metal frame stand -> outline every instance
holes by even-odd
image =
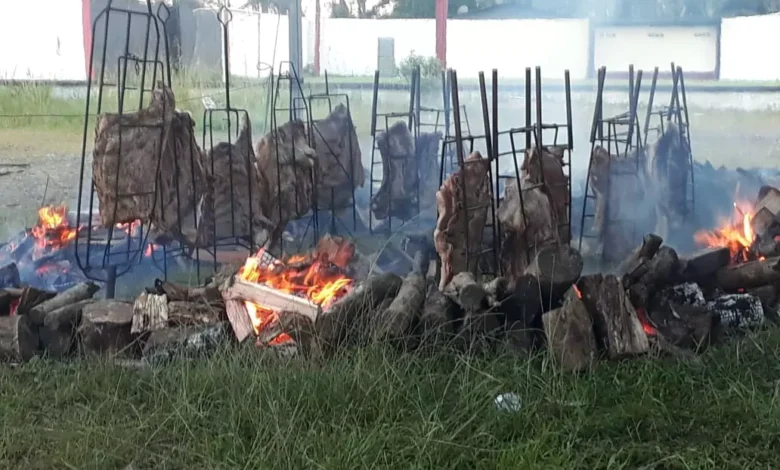
[[[239,134],[242,120],[249,123],[249,115],[247,110],[234,107],[231,101],[231,85],[229,52],[230,36],[230,24],[232,20],[232,13],[229,8],[222,6],[216,12],[217,18],[221,26],[223,46],[223,72],[225,103],[223,107],[207,107],[203,112],[202,149],[214,149],[220,142],[219,138],[215,139],[215,131],[214,120],[215,116],[222,116],[226,127],[225,140],[227,144],[229,168],[233,168],[233,164],[237,159],[246,158],[245,162],[237,162],[246,165],[247,179],[249,222],[248,233],[241,233],[237,226],[236,207],[239,203],[232,189],[235,185],[233,170],[229,174],[231,191],[230,192],[231,235],[219,237],[214,226],[213,240],[209,247],[212,252],[214,267],[218,265],[218,252],[225,249],[234,249],[238,248],[246,250],[252,255],[258,248],[253,237],[255,225],[254,214],[254,170],[253,151],[247,156],[234,154],[236,140]],[[215,162],[212,153],[206,164],[211,175],[215,175]],[[198,266],[198,275],[200,278],[200,260],[199,250],[195,250],[195,259]]]
[[[420,131],[420,120],[419,111],[420,89],[419,85],[420,75],[419,67],[416,67],[412,74],[409,95],[409,105],[407,111],[378,113],[378,104],[380,77],[380,73],[377,69],[374,75],[371,126],[370,132],[372,139],[371,161],[369,187],[370,206],[373,206],[374,197],[381,186],[384,176],[382,171],[377,171],[377,167],[383,168],[384,163],[379,153],[379,147],[377,123],[380,118],[384,120],[384,132],[388,133],[392,125],[391,120],[397,120],[406,119],[408,128],[412,136],[413,141],[416,142]],[[393,233],[393,206],[399,202],[407,202],[408,197],[404,197],[403,201],[390,197],[386,228],[381,232],[388,235]],[[418,176],[414,198],[416,202],[416,209],[415,214],[419,214],[420,210],[419,171],[418,167]],[[370,210],[369,219],[369,230],[371,234],[376,234],[373,211]],[[406,155],[406,159],[412,158],[416,159],[416,155]]]
[[[353,140],[353,130],[354,126],[352,118],[349,95],[345,93],[331,93],[327,70],[324,74],[325,82],[325,92],[320,94],[311,94],[307,97],[311,110],[308,126],[312,137],[312,146],[320,156],[322,151],[338,160],[335,151],[322,139],[327,148],[318,150],[314,137],[315,133],[323,137],[315,125],[316,121],[313,116],[314,112],[314,102],[323,101],[327,104],[328,114],[332,113],[334,100],[339,103],[345,105],[348,118],[348,127],[345,134],[340,137],[347,140],[346,145],[349,157],[348,170],[339,161],[339,167],[347,177],[349,185],[352,189],[352,196],[346,204],[336,204],[335,190],[331,188],[330,195],[331,206],[316,211],[316,225],[319,226],[319,216],[322,211],[328,211],[330,218],[327,232],[334,235],[338,233],[338,224],[342,227],[348,236],[353,237],[358,227],[358,214],[354,195],[355,181],[355,170],[352,156],[355,149],[359,150],[359,142]],[[351,230],[345,221],[341,219],[341,214],[351,209],[352,226]]]
[[[597,196],[591,185],[591,176],[594,159],[593,154],[597,146],[604,148],[609,154],[607,170],[607,177],[604,206],[604,231],[608,232],[615,226],[630,226],[630,231],[621,229],[621,233],[632,233],[632,240],[637,238],[636,225],[641,215],[637,214],[637,219],[623,218],[618,214],[612,214],[609,202],[611,198],[611,182],[613,177],[632,176],[639,182],[643,159],[643,143],[637,110],[639,93],[641,88],[642,70],[638,72],[635,80],[633,64],[629,69],[629,111],[606,119],[603,115],[603,96],[606,73],[606,66],[598,70],[598,91],[590,135],[591,151],[588,168],[580,227],[579,247],[581,251],[584,237],[603,241],[604,233],[594,233],[594,229],[584,226],[587,219],[595,219],[595,207],[589,212],[589,201],[596,201]],[[621,253],[614,253],[618,256],[612,260],[606,255],[613,250],[602,249],[600,260],[603,265],[621,261]]]
[[[301,78],[294,64],[288,60],[280,62],[271,104],[271,128],[270,132],[274,138],[276,155],[279,155],[279,142],[280,138],[279,129],[279,113],[285,114],[288,121],[301,121],[306,125],[312,122],[311,111],[303,91]],[[319,237],[317,190],[317,167],[311,170],[309,176],[312,188],[312,208],[299,213],[296,206],[296,215],[287,223],[292,223],[307,219],[303,235],[300,238],[295,250],[302,251],[310,229],[312,230],[313,241],[311,245],[315,247]],[[280,220],[284,220],[282,201],[282,186],[281,176],[283,164],[277,157],[277,196],[279,203],[279,214]],[[283,106],[282,87],[283,82],[288,82],[288,98],[287,105]],[[278,246],[282,253],[285,253],[283,229],[279,234]],[[310,126],[307,132],[309,146],[314,147],[313,134]],[[292,160],[295,161],[295,146],[292,146]],[[295,193],[295,201],[298,201],[297,185],[294,189]]]
[[[498,160],[496,155],[491,132],[490,117],[484,73],[480,71],[480,92],[485,133],[481,135],[472,135],[469,129],[467,134],[463,134],[457,72],[449,69],[448,74],[450,87],[454,129],[454,136],[445,138],[442,145],[440,164],[439,186],[443,184],[446,178],[452,174],[464,171],[467,165],[488,162],[487,171],[492,193],[498,179],[494,178],[498,167],[492,164]],[[459,178],[460,192],[465,200],[460,202],[466,246],[466,266],[472,266],[472,259],[478,260],[474,264],[478,272],[484,274],[497,273],[499,268],[497,244],[498,232],[496,213],[497,207],[495,194],[491,195],[490,200],[486,205],[471,205],[468,200],[469,188],[466,188],[464,178]],[[473,247],[469,240],[468,219],[469,211],[487,209],[489,218],[486,222],[483,234],[481,246]],[[481,160],[466,161],[464,144],[469,143],[469,155],[475,151],[475,143],[483,141],[486,153]],[[497,70],[493,70],[493,95],[494,125],[497,121],[498,92]],[[456,167],[447,164],[451,153],[456,155]],[[484,234],[489,229],[494,239],[486,242]],[[498,130],[494,129],[493,134]]]
[[[566,220],[558,221],[557,238],[541,241],[542,246],[550,244],[568,244],[571,239],[572,216],[571,156],[574,144],[572,116],[570,70],[564,70],[564,86],[566,119],[566,123],[544,123],[543,116],[542,83],[541,69],[538,65],[535,69],[535,83],[532,81],[531,68],[526,68],[525,79],[525,127],[513,128],[506,132],[509,136],[511,151],[503,153],[497,152],[499,156],[512,153],[515,173],[511,176],[499,175],[500,179],[516,178],[523,217],[527,220],[524,195],[529,191],[540,188],[550,199],[551,206],[555,204],[550,196],[551,190],[557,188],[545,180],[544,159],[541,152],[553,147],[560,149],[563,153],[562,168],[565,177],[566,207]],[[517,162],[517,136],[524,139],[525,147],[522,152],[524,158],[535,147],[539,153],[540,181],[526,186],[521,186],[521,177]],[[532,247],[524,231],[526,263],[532,262]],[[553,133],[552,143],[548,145],[544,137],[545,131]],[[561,143],[561,131],[566,132],[566,141]],[[532,88],[535,84],[535,103],[532,100]],[[535,105],[536,120],[532,123]],[[497,204],[501,203],[504,198],[499,198]],[[497,142],[500,133],[495,133]],[[499,238],[501,234],[499,226]]]
[[[92,41],[90,47],[89,80],[87,86],[82,143],[79,192],[76,215],[76,227],[87,227],[85,235],[79,228],[74,241],[77,264],[87,278],[105,283],[107,296],[112,298],[116,289],[116,279],[130,270],[143,259],[150,224],[118,224],[128,225],[126,237],[116,238],[113,233],[120,227],[108,227],[107,240],[94,240],[92,230],[97,210],[95,198],[96,193],[94,181],[91,176],[87,181],[86,172],[88,162],[87,139],[92,133],[89,128],[91,115],[105,112],[105,92],[113,87],[117,93],[117,114],[122,115],[144,109],[145,102],[157,85],[158,79],[171,86],[171,65],[169,59],[169,46],[166,32],[166,23],[170,16],[170,8],[161,2],[154,13],[151,0],[146,0],[144,9],[140,11],[117,7],[109,0],[105,8],[99,12],[92,25]],[[123,53],[118,57],[115,72],[116,83],[108,82],[113,74],[107,73],[107,67],[110,19],[116,16],[125,18]],[[117,194],[113,210],[116,214],[119,199],[151,195],[154,199],[152,211],[156,207],[162,147],[156,149],[153,190],[141,193],[127,194]],[[143,53],[140,58],[130,50],[133,20],[146,24]],[[131,68],[136,71],[137,84],[128,83],[128,72]],[[102,50],[96,52],[96,41],[102,23]],[[121,163],[124,155],[120,140],[117,168],[121,168]],[[133,93],[137,93],[137,106],[128,105]],[[83,207],[85,190],[89,191],[88,207]],[[119,128],[123,130],[135,127],[123,122]],[[96,106],[92,107],[92,94],[96,95]],[[118,189],[120,175],[118,170],[115,183]],[[163,124],[153,127],[163,133]],[[96,76],[98,81],[94,85],[91,78]],[[95,243],[100,243],[101,248],[96,248]],[[121,246],[114,245],[121,240]]]
[[[690,177],[688,194],[686,196],[686,206],[683,212],[683,222],[695,218],[695,191],[694,164],[690,133],[689,115],[683,69],[672,62],[671,67],[673,79],[673,86],[668,106],[653,107],[659,70],[657,66],[654,70],[647,110],[643,131],[644,135],[644,147],[647,147],[650,130],[655,129],[658,136],[662,135],[670,122],[675,124],[680,131],[680,145],[687,151],[690,168]],[[657,125],[651,127],[651,121],[657,117]]]

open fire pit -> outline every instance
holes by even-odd
[[[79,268],[78,256],[83,258],[87,257],[106,258],[124,256],[133,256],[134,251],[140,251],[143,235],[143,229],[140,221],[116,224],[112,227],[106,228],[95,221],[89,225],[76,225],[75,214],[69,213],[65,205],[58,206],[46,206],[39,209],[37,222],[32,228],[22,231],[0,248],[0,266],[18,273],[18,279],[10,278],[3,278],[0,287],[19,287],[20,283],[42,289],[61,291],[87,279]],[[75,241],[78,236],[89,237],[90,243],[89,249],[83,246],[78,247]],[[149,242],[142,248],[144,256],[151,257],[155,246]],[[107,252],[106,246],[111,246],[111,250]]]

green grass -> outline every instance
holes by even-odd
[[[723,95],[711,94],[689,95],[692,143],[696,160],[711,160],[715,165],[772,166],[780,155],[777,137],[780,119],[771,94],[728,93]],[[80,154],[86,94],[45,86],[24,86],[0,87],[0,156],[23,153],[38,156],[42,154]],[[252,120],[255,141],[271,127],[268,105],[269,86],[267,82],[233,80],[230,101],[233,107],[247,110]],[[225,106],[225,90],[210,84],[189,80],[178,80],[173,84],[178,108],[191,112],[196,121],[198,139],[202,140],[204,117],[203,97],[209,97],[219,106]],[[370,90],[339,91],[338,82],[370,80],[370,77],[331,77],[332,91],[348,93],[352,113],[365,155],[364,165],[368,165],[368,141],[371,118],[372,94]],[[572,99],[575,145],[575,165],[586,166],[589,132],[593,109],[592,94],[579,90]],[[499,110],[501,127],[506,129],[523,124],[524,102],[510,92],[502,99]],[[473,134],[482,134],[481,103],[478,94],[472,90],[461,93],[461,104],[466,107]],[[407,92],[385,90],[379,95],[379,112],[402,112],[408,108]],[[562,98],[553,94],[544,107],[545,121],[565,122],[565,106]],[[226,122],[224,113],[213,112],[214,141],[225,140]],[[78,137],[77,150],[70,141],[58,151],[52,152],[46,142],[59,141],[64,132]],[[423,106],[440,107],[441,96],[439,91],[428,90],[422,94]],[[309,78],[305,85],[304,95],[324,92],[323,79]],[[321,99],[310,105],[312,118],[321,119],[327,115],[327,103]],[[118,100],[114,89],[105,92],[102,110],[114,111]],[[613,115],[625,111],[626,103],[608,101],[605,105],[605,115]],[[17,145],[4,149],[3,145],[9,139],[24,140],[30,151],[22,152]],[[126,95],[127,109],[136,109],[138,100],[133,91]],[[87,124],[87,150],[92,146],[94,117]],[[656,96],[656,103],[666,102],[670,93],[665,89]],[[278,109],[276,117],[278,123],[287,121],[287,112]],[[288,98],[282,93],[279,108],[287,107]],[[96,98],[93,94],[90,112],[96,114]],[[436,116],[424,116],[424,121],[432,123]],[[344,99],[340,97],[333,100],[335,105]],[[619,95],[612,93],[610,100],[615,100]],[[24,130],[25,136],[12,135]],[[726,86],[730,84],[719,82],[708,82]],[[29,132],[36,133],[35,139],[28,136]],[[644,108],[640,107],[640,115],[644,117]],[[377,122],[380,129],[385,122]],[[383,83],[404,78],[389,79]]]
[[[578,377],[556,373],[543,358],[495,357],[491,359],[445,354],[434,357],[403,355],[375,350],[357,350],[326,363],[274,360],[250,349],[224,349],[209,359],[183,360],[139,371],[104,362],[32,363],[0,374],[0,416],[4,417],[0,445],[0,467],[34,469],[69,468],[121,469],[132,461],[138,469],[330,468],[577,469],[735,469],[780,468],[780,457],[775,448],[780,430],[780,337],[774,332],[765,332],[729,343],[693,361],[650,358],[600,365],[593,372]],[[523,408],[516,412],[496,410],[493,397],[506,391],[520,395]]]

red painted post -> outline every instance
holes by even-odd
[[[314,73],[316,77],[320,75],[320,65],[321,32],[321,4],[320,0],[316,0],[315,7],[315,31],[314,54]]]
[[[90,73],[91,67],[91,50],[92,36],[91,13],[91,0],[82,0],[82,19],[83,39],[85,62],[85,79],[90,80],[93,78]]]
[[[448,0],[436,0],[435,7],[436,41],[436,57],[440,62],[443,69],[446,69],[446,48]]]

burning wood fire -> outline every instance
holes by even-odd
[[[138,220],[128,223],[119,223],[107,228],[97,224],[77,226],[74,215],[68,212],[67,205],[42,206],[37,213],[37,221],[33,227],[22,231],[0,248],[0,266],[13,263],[18,266],[23,283],[43,289],[62,290],[86,279],[79,270],[75,268],[75,240],[80,233],[84,242],[104,248],[109,246],[115,248],[124,244],[137,246],[141,243],[142,229],[142,222]],[[145,256],[150,257],[153,251],[150,243],[144,251]],[[105,250],[101,249],[94,252],[102,256]]]
[[[236,277],[247,282],[269,287],[278,293],[288,294],[288,302],[296,305],[295,297],[318,308],[325,308],[346,294],[354,282],[343,274],[343,268],[330,262],[326,256],[302,255],[293,256],[284,261],[274,259],[262,249],[257,255],[248,258]],[[245,300],[245,305],[251,319],[255,334],[259,334],[278,319],[279,310],[271,308],[271,302],[261,305],[256,302]],[[270,344],[281,344],[293,340],[288,334],[280,334]],[[301,305],[304,309],[307,305]]]
[[[67,209],[65,205],[59,206],[49,206],[41,207],[38,212],[38,224],[30,230],[36,241],[36,246],[42,249],[48,247],[57,248],[61,248],[76,238],[77,233],[77,229],[70,227],[67,218]]]
[[[695,242],[704,247],[715,248],[719,247],[728,248],[731,254],[732,262],[745,262],[757,259],[752,250],[755,239],[755,234],[752,226],[753,214],[752,205],[734,203],[734,216],[732,221],[723,221],[720,228],[713,230],[700,230],[694,234]]]

